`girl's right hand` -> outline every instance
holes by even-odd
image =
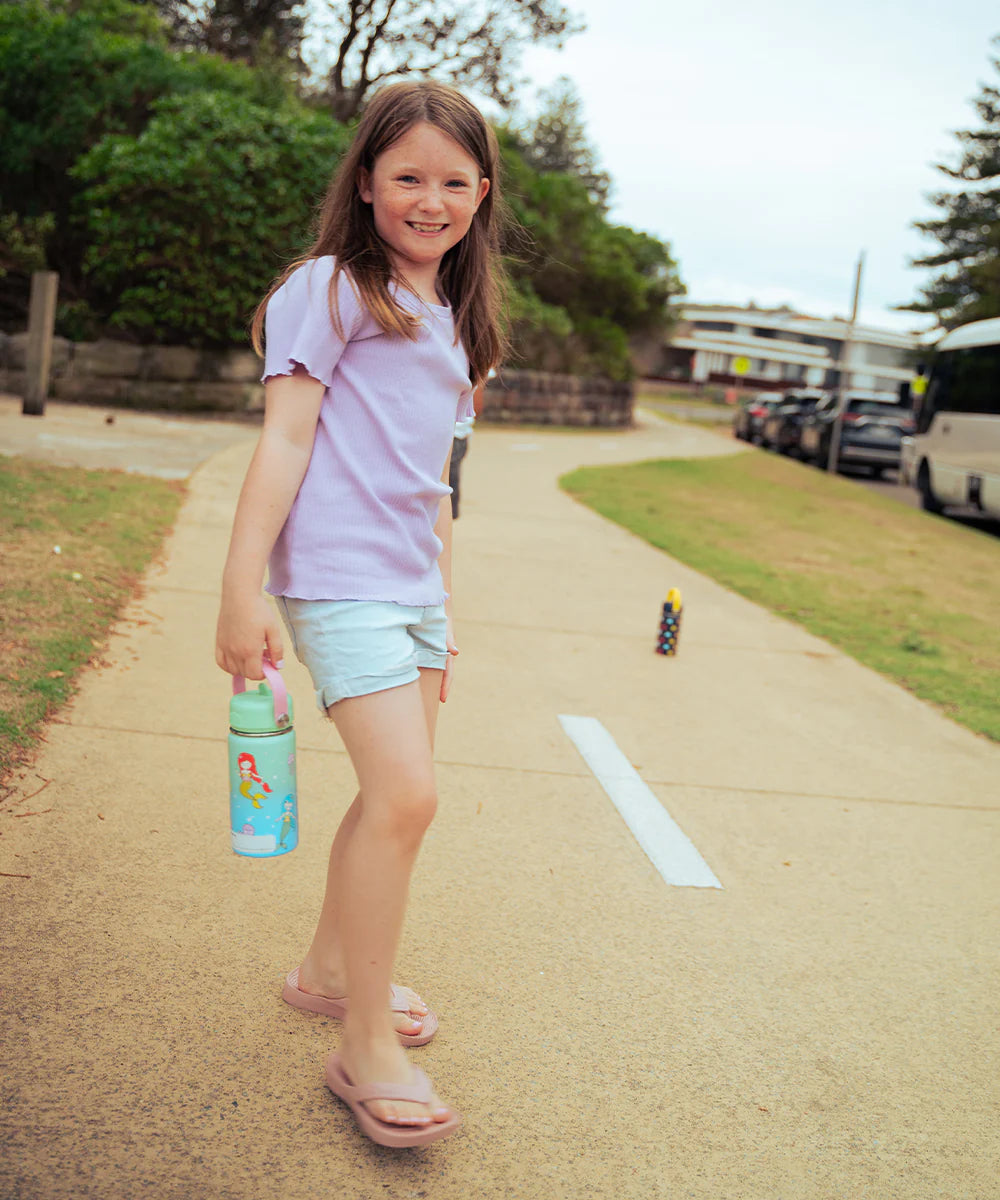
[[[263,679],[262,659],[266,656],[270,663],[279,667],[283,658],[283,648],[281,626],[272,604],[260,593],[228,597],[224,592],[217,625],[216,654],[217,664],[231,675],[255,681]]]

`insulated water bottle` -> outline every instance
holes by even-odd
[[[670,588],[663,606],[656,646],[656,653],[671,656],[676,655],[678,646],[682,609],[681,595],[678,588]]]
[[[229,766],[231,843],[235,854],[251,857],[271,857],[291,852],[298,843],[298,825],[294,730],[292,704],[279,671],[265,661],[263,668],[265,679],[255,690],[246,691],[244,677],[234,676],[230,703]]]

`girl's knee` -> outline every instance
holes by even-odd
[[[433,819],[437,809],[437,793],[433,781],[414,780],[383,798],[373,806],[377,810],[374,814],[387,835],[401,842],[420,841]]]

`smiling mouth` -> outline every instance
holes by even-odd
[[[426,223],[408,222],[411,228],[420,233],[437,233],[442,231],[448,226],[445,224],[432,224]]]

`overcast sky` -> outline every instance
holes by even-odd
[[[712,0],[566,0],[589,26],[560,52],[533,50],[524,58],[525,69],[540,87],[566,73],[578,87],[593,146],[615,184],[612,218],[670,242],[692,301],[791,306],[819,317],[849,314],[857,258],[866,251],[859,319],[892,329],[928,328],[928,318],[890,312],[892,306],[912,300],[926,275],[907,262],[937,245],[911,228],[913,220],[935,215],[925,196],[949,182],[932,164],[958,161],[954,130],[979,123],[970,103],[984,82],[1000,84],[989,39],[1000,30],[1000,7],[995,0]]]

